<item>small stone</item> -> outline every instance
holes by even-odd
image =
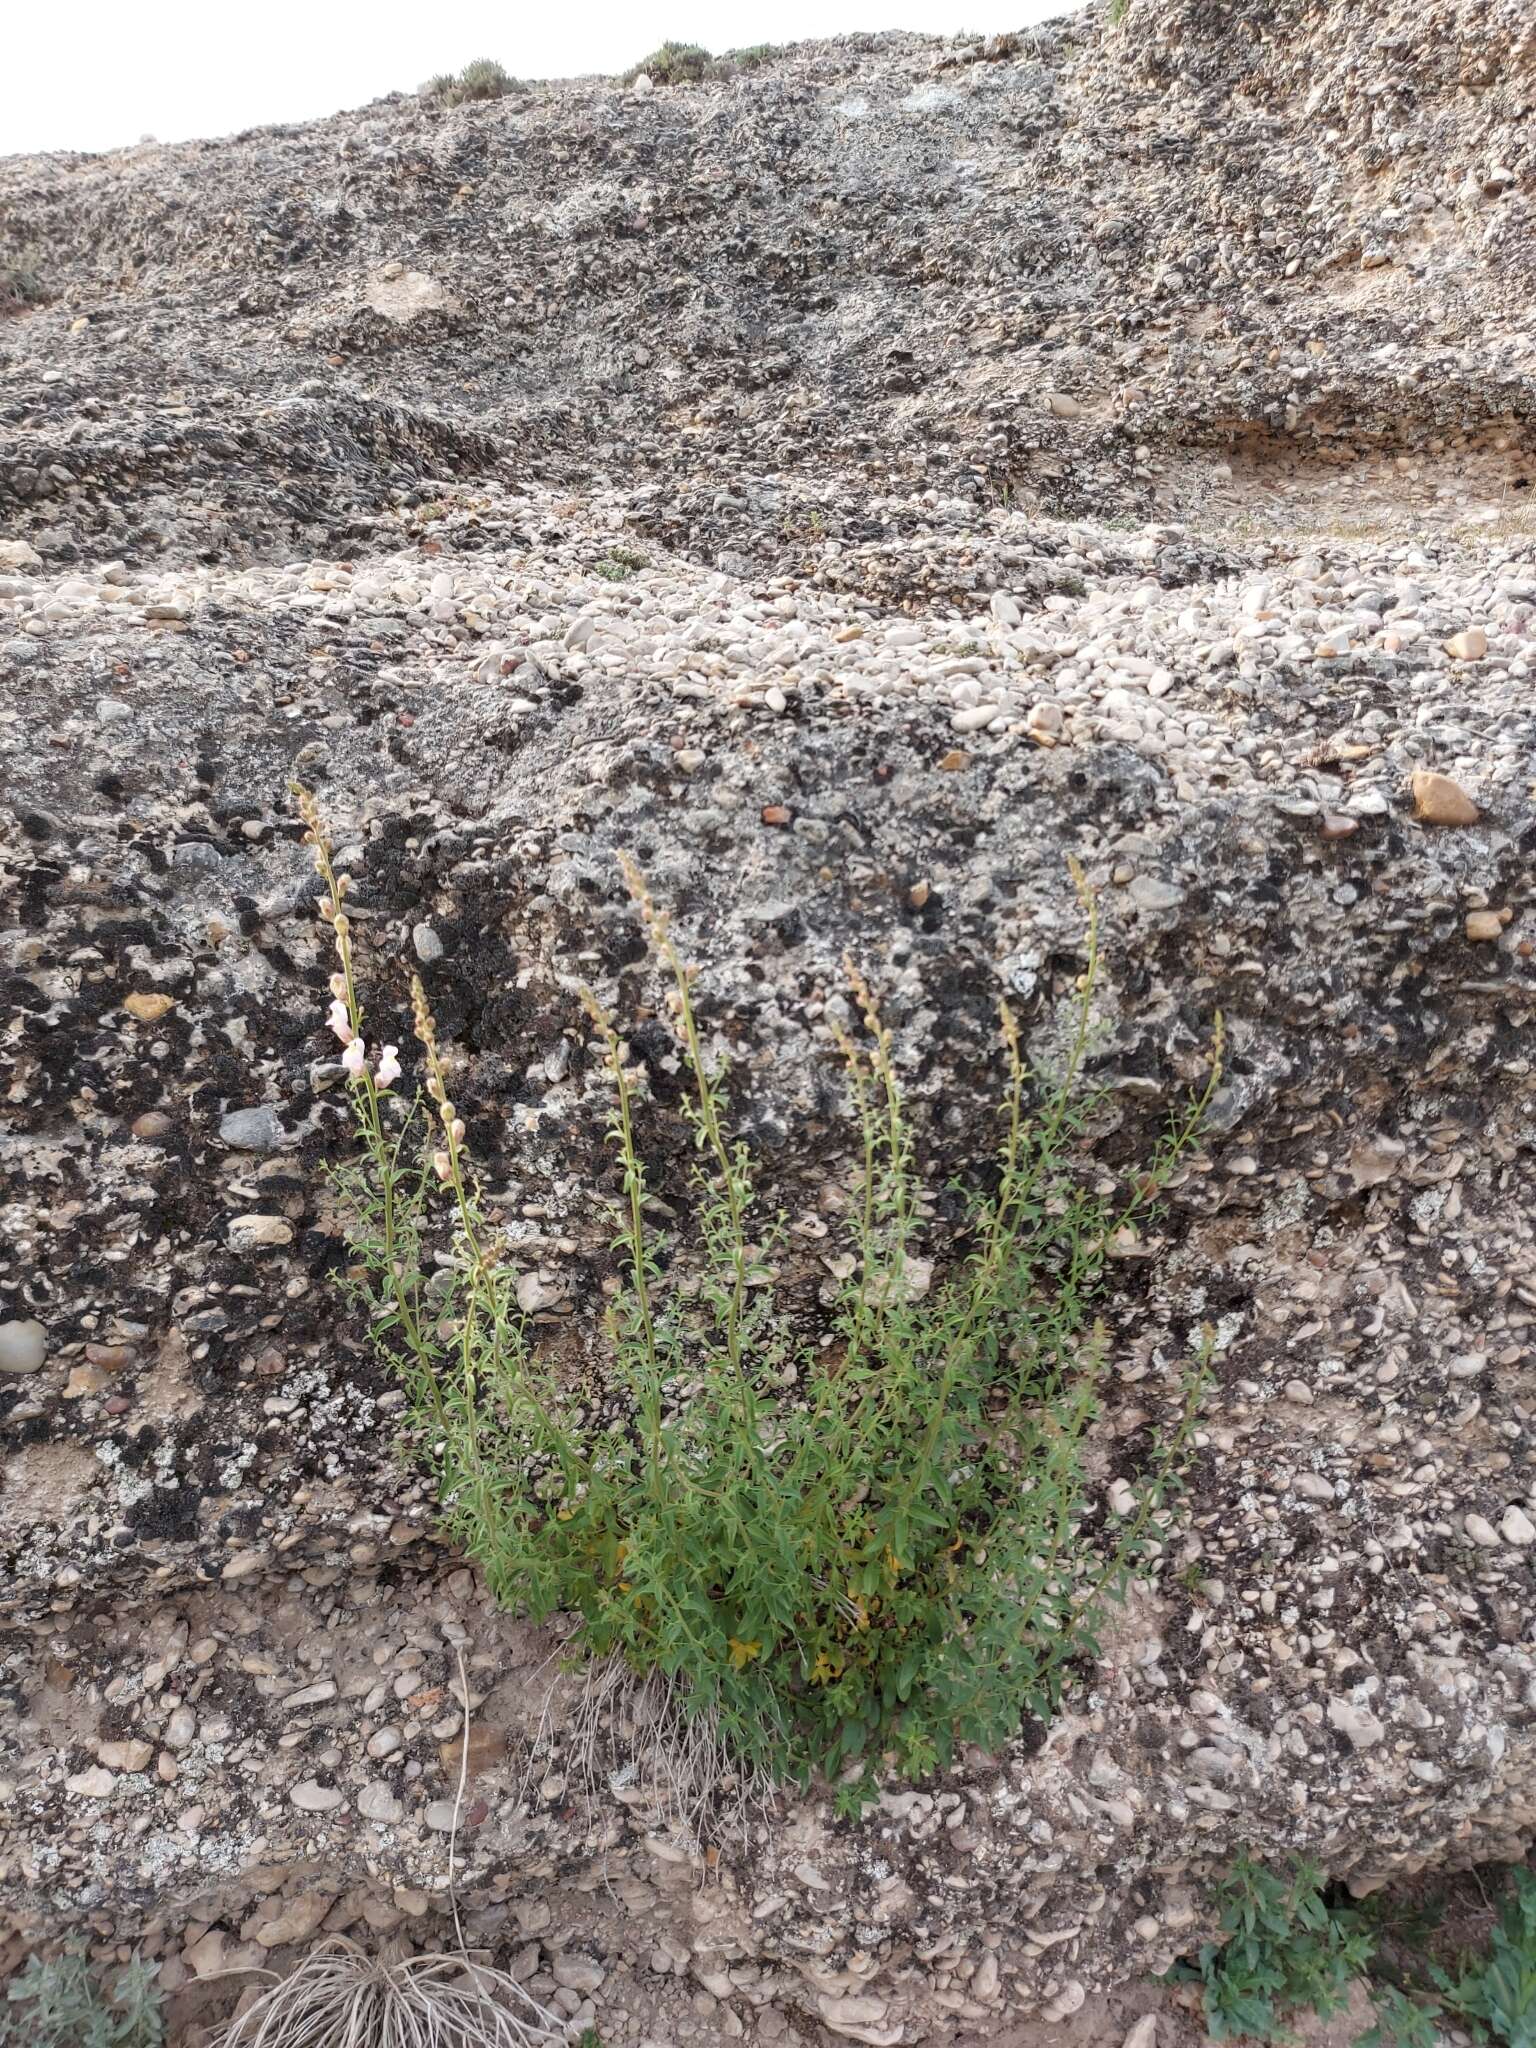
[[[1328,1700],[1327,1713],[1330,1724],[1347,1738],[1355,1750],[1359,1751],[1379,1744],[1384,1738],[1386,1731],[1383,1723],[1367,1709],[1360,1707],[1341,1697],[1333,1697]]]
[[[445,956],[446,949],[441,938],[429,923],[421,922],[413,926],[411,935],[413,948],[419,961],[424,965],[433,965]]]
[[[1487,633],[1482,628],[1472,628],[1454,635],[1444,643],[1444,649],[1453,659],[1471,662],[1481,661],[1486,657],[1488,649]]]
[[[402,1746],[403,1739],[399,1728],[389,1726],[377,1731],[367,1742],[366,1749],[370,1758],[380,1760],[398,1751]]]
[[[551,1965],[551,1973],[557,1986],[587,1994],[596,1993],[605,1982],[606,1972],[595,1960],[580,1954],[556,1954]]]
[[[193,1708],[182,1704],[172,1712],[167,1722],[163,1739],[169,1750],[184,1751],[193,1741],[196,1730],[196,1717]]]
[[[110,1795],[116,1783],[116,1778],[111,1771],[98,1765],[69,1777],[65,1781],[65,1790],[75,1796],[94,1799],[104,1798]]]
[[[769,826],[781,828],[789,826],[792,821],[792,813],[789,808],[781,804],[769,804],[762,807],[760,815],[762,823]]]
[[[214,1927],[182,1951],[182,1959],[194,1976],[201,1978],[220,1976],[226,1967],[227,1936],[222,1929]]]
[[[1176,909],[1185,901],[1185,892],[1175,885],[1151,876],[1137,876],[1130,884],[1128,894],[1138,908],[1150,912],[1160,912]]]
[[[1052,392],[1047,396],[1046,405],[1049,412],[1055,417],[1063,419],[1075,419],[1082,414],[1082,406],[1078,401],[1066,394]]]
[[[0,1322],[0,1373],[21,1374],[35,1372],[44,1364],[47,1351],[46,1333],[41,1323],[33,1319]]]
[[[158,1139],[168,1134],[172,1128],[172,1119],[162,1111],[152,1110],[144,1113],[135,1119],[130,1128],[132,1135],[141,1139]]]
[[[1474,1512],[1466,1515],[1464,1519],[1464,1527],[1467,1535],[1480,1547],[1491,1548],[1499,1547],[1501,1540],[1499,1533],[1485,1517]]]
[[[231,1251],[246,1252],[289,1245],[293,1239],[293,1227],[283,1218],[267,1214],[247,1214],[233,1218],[228,1225],[227,1242]]]
[[[285,1134],[276,1109],[268,1104],[231,1111],[222,1117],[219,1126],[219,1137],[224,1144],[234,1149],[261,1152],[276,1150],[284,1141]]]
[[[1497,911],[1484,909],[1468,912],[1465,921],[1465,932],[1468,941],[1485,943],[1498,940],[1504,928],[1505,918]]]
[[[98,721],[103,724],[122,722],[132,717],[132,707],[119,699],[104,697],[96,701],[95,710]]]
[[[98,1758],[102,1764],[115,1771],[134,1773],[145,1771],[152,1760],[153,1750],[151,1743],[138,1739],[102,1742],[98,1746]]]
[[[175,999],[161,992],[135,992],[124,998],[123,1009],[138,1022],[155,1023],[175,1007]]]
[[[337,1690],[334,1680],[324,1679],[303,1687],[288,1695],[282,1700],[282,1708],[285,1713],[297,1712],[309,1706],[323,1703],[335,1697]]]
[[[1505,1542],[1522,1548],[1536,1544],[1536,1526],[1518,1504],[1511,1504],[1507,1509],[1500,1523],[1500,1532]]]
[[[404,1810],[402,1805],[383,1781],[374,1781],[365,1786],[357,1797],[357,1810],[362,1817],[383,1825],[395,1825],[402,1819]]]
[[[1480,814],[1477,806],[1453,778],[1431,771],[1414,771],[1410,785],[1416,816],[1424,822],[1445,826],[1465,826],[1477,823]]]
[[[1122,2048],[1157,2048],[1157,2014],[1147,2012],[1135,2022],[1122,2043]]]
[[[1338,841],[1354,836],[1360,829],[1360,819],[1343,813],[1323,812],[1319,824],[1320,836],[1327,841]]]
[[[302,1781],[291,1789],[289,1797],[292,1803],[302,1811],[321,1814],[334,1811],[345,1803],[345,1795],[339,1788],[323,1786],[312,1777]]]

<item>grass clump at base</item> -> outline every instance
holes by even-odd
[[[1054,1708],[1071,1659],[1092,1653],[1101,1609],[1158,1535],[1155,1518],[1193,1422],[1196,1372],[1125,1513],[1099,1538],[1086,1530],[1100,1494],[1083,1463],[1105,1345],[1091,1318],[1109,1245],[1152,1202],[1194,1139],[1216,1075],[1118,1200],[1084,1187],[1076,1152],[1091,1103],[1079,1099],[1098,952],[1091,899],[1083,990],[1063,1071],[1043,1082],[1029,1072],[1006,1006],[1001,1144],[948,1273],[936,1281],[919,1250],[919,1188],[890,1036],[863,981],[851,976],[863,1035],[834,1026],[856,1117],[858,1163],[838,1299],[823,1341],[803,1333],[778,1277],[786,1228],[758,1204],[749,1150],[727,1130],[723,1072],[707,1055],[689,969],[638,873],[626,871],[639,916],[665,978],[692,1148],[696,1252],[655,1232],[639,1134],[645,1087],[615,1020],[584,997],[610,1080],[619,1284],[609,1312],[605,1391],[570,1386],[533,1346],[517,1303],[517,1275],[488,1220],[434,1021],[419,981],[413,992],[432,1134],[419,1161],[420,1128],[385,1099],[399,1068],[393,1047],[369,1070],[345,898],[313,800],[300,794],[339,960],[331,1022],[345,1041],[362,1158],[338,1177],[353,1219],[354,1293],[376,1344],[398,1369],[438,1453],[446,1522],[503,1604],[538,1619],[574,1612],[582,1652],[676,1684],[689,1711],[709,1715],[732,1754],[779,1779],[848,1773],[869,1793],[882,1760],[913,1776],[949,1762],[962,1742],[991,1748]],[[432,1256],[432,1218],[446,1207],[452,1250]]]
[[[33,1955],[7,1986],[0,2010],[0,2048],[162,2048],[166,2033],[156,1967],[136,1959],[108,1974],[97,1976],[82,1953],[69,1952],[49,1961]]]
[[[632,82],[643,73],[656,85],[670,85],[687,82],[699,82],[705,78],[713,61],[709,51],[698,45],[668,40],[624,74],[625,82]]]

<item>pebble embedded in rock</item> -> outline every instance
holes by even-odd
[[[601,1965],[589,1957],[575,1953],[561,1953],[554,1956],[551,1965],[551,1973],[556,1984],[564,1988],[588,1994],[601,1990],[607,1974]]]
[[[315,1778],[307,1778],[291,1788],[289,1796],[292,1803],[302,1811],[317,1814],[333,1812],[345,1804],[345,1794],[340,1788],[323,1786]]]
[[[1175,910],[1185,901],[1185,892],[1182,888],[1153,876],[1138,875],[1129,883],[1128,894],[1138,909],[1154,913]]]
[[[47,1353],[47,1337],[43,1325],[35,1319],[0,1322],[0,1373],[20,1375],[37,1371],[44,1364]]]
[[[293,1226],[283,1218],[268,1214],[252,1213],[231,1218],[227,1231],[227,1243],[232,1251],[245,1252],[282,1247],[293,1243]]]
[[[1445,642],[1445,650],[1454,660],[1470,662],[1481,662],[1488,653],[1488,640],[1486,632],[1480,628],[1473,628],[1454,635]]]
[[[1416,816],[1423,822],[1444,826],[1467,826],[1479,822],[1479,808],[1457,782],[1445,775],[1430,771],[1416,771],[1411,778],[1411,790]]]
[[[262,1152],[278,1149],[284,1143],[285,1135],[277,1109],[269,1104],[229,1111],[219,1122],[219,1135],[222,1142],[233,1149]]]
[[[1328,1699],[1327,1712],[1329,1723],[1348,1739],[1353,1749],[1362,1750],[1376,1746],[1383,1741],[1386,1731],[1380,1719],[1368,1709],[1338,1696]]]
[[[175,999],[163,992],[151,991],[137,991],[129,994],[124,1000],[123,1007],[137,1022],[154,1023],[166,1016],[175,1006]]]
[[[113,1771],[135,1773],[145,1771],[152,1760],[154,1752],[151,1744],[140,1739],[103,1742],[98,1745],[98,1756],[101,1763]]]
[[[103,1799],[110,1795],[116,1784],[116,1778],[110,1770],[98,1765],[68,1777],[65,1781],[65,1789],[75,1796],[92,1799]]]
[[[395,1825],[403,1818],[404,1808],[384,1782],[374,1781],[365,1786],[358,1795],[356,1803],[359,1814],[365,1818],[383,1825]]]
[[[434,965],[445,956],[446,949],[441,938],[433,926],[425,922],[419,922],[413,926],[411,935],[413,948],[419,961],[424,965]]]

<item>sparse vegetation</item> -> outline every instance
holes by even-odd
[[[1031,1073],[1006,1006],[1001,1149],[943,1276],[922,1249],[921,1194],[891,1036],[859,976],[850,978],[861,1035],[830,1013],[855,1113],[859,1165],[849,1195],[850,1243],[828,1261],[839,1286],[829,1330],[808,1336],[786,1289],[787,1229],[758,1204],[750,1152],[727,1130],[724,1069],[708,1055],[691,972],[638,873],[626,870],[639,918],[666,981],[692,1151],[696,1246],[657,1235],[640,1143],[649,1089],[615,1019],[584,997],[612,1092],[618,1273],[604,1390],[571,1386],[539,1354],[518,1304],[518,1281],[476,1182],[451,1070],[419,981],[413,1003],[433,1135],[387,1096],[401,1069],[393,1046],[369,1069],[345,897],[313,799],[299,793],[338,955],[331,1023],[344,1040],[363,1157],[337,1177],[353,1222],[353,1297],[439,1451],[446,1520],[502,1603],[541,1619],[574,1612],[587,1655],[676,1688],[686,1712],[706,1716],[744,1766],[800,1779],[864,1764],[862,1802],[886,1759],[911,1776],[948,1762],[962,1742],[992,1746],[1054,1708],[1070,1659],[1091,1652],[1102,1605],[1146,1551],[1193,1419],[1198,1370],[1100,1539],[1087,1534],[1096,1501],[1083,1462],[1104,1347],[1091,1318],[1109,1245],[1141,1217],[1194,1139],[1218,1071],[1118,1197],[1086,1187],[1076,1154],[1094,1099],[1081,1093],[1097,973],[1096,912],[1085,891],[1085,962],[1070,1043],[1054,1075]],[[450,1252],[432,1234],[439,1200],[449,1213]]]
[[[30,306],[45,303],[49,295],[44,279],[41,254],[36,248],[27,244],[13,256],[0,261],[0,314],[18,312]]]
[[[500,98],[516,90],[518,81],[496,60],[483,59],[470,62],[457,74],[437,74],[421,87],[421,96],[446,106]]]
[[[1323,1898],[1321,1874],[1312,1864],[1300,1863],[1284,1877],[1245,1857],[1229,1870],[1219,1893],[1222,1940],[1205,1945],[1192,1962],[1175,1965],[1174,1978],[1198,1982],[1203,1986],[1205,2025],[1216,2041],[1247,2036],[1264,2042],[1282,2039],[1286,2020],[1299,2010],[1328,2015],[1346,2004],[1351,1983],[1370,1958],[1375,1943],[1356,1914],[1331,1911]]]
[[[764,43],[731,50],[725,53],[726,60],[743,69],[755,69],[782,54],[782,46]]]
[[[4,2007],[0,2007],[0,2048],[160,2048],[166,2039],[161,1994],[156,1983],[157,1967],[136,1959],[110,1972],[94,1973],[85,1955],[73,1950],[49,1961],[33,1955],[6,1988]]]
[[[1527,1869],[1516,1870],[1493,1927],[1486,1953],[1461,1957],[1453,1968],[1430,1964],[1431,1991],[1443,2010],[1477,2037],[1513,2048],[1536,2048],[1536,1879]]]
[[[1498,2048],[1536,2048],[1536,1878],[1525,1868],[1513,1871],[1484,1949],[1439,1960],[1431,1938],[1441,1918],[1436,1904],[1399,1915],[1388,1895],[1361,1903],[1329,1904],[1317,1868],[1300,1862],[1284,1877],[1246,1858],[1229,1870],[1218,1892],[1224,1940],[1203,1946],[1196,1957],[1175,1967],[1173,1977],[1202,1985],[1206,2028],[1214,2039],[1286,2040],[1289,2020],[1309,2011],[1325,2017],[1345,2006],[1353,1980],[1364,1979],[1375,2006],[1374,2024],[1357,2038],[1354,2048],[1434,2048],[1443,2020]]]
[[[595,563],[593,573],[607,581],[617,582],[624,581],[648,565],[648,558],[642,553],[623,544],[611,549]]]
[[[698,45],[668,40],[625,74],[625,82],[631,82],[644,72],[656,86],[701,81],[708,73],[712,60],[710,52]]]

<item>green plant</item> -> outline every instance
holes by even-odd
[[[6,1988],[6,2010],[0,2011],[0,2048],[160,2048],[166,2037],[161,1994],[156,1984],[157,1967],[135,1959],[113,1972],[110,1981],[93,1973],[84,1954],[70,1951],[50,1961],[33,1955]]]
[[[1299,1861],[1288,1875],[1280,1875],[1245,1857],[1232,1866],[1218,1890],[1223,1940],[1203,1945],[1194,1961],[1175,1965],[1174,1977],[1202,1984],[1206,2027],[1215,2041],[1244,2036],[1270,2041],[1284,2038],[1284,2022],[1295,2012],[1310,2010],[1325,2016],[1346,2004],[1351,1980],[1365,1968],[1376,1944],[1360,1916],[1348,1910],[1330,1910],[1323,1897],[1319,1870]]]
[[[1436,2048],[1441,2038],[1432,2011],[1417,1999],[1394,1985],[1373,1985],[1371,1993],[1375,2008],[1375,2024],[1357,2039],[1354,2048]]]
[[[705,77],[712,61],[710,52],[698,45],[668,40],[624,74],[626,82],[631,82],[643,73],[656,85],[670,85],[686,82],[698,82]]]
[[[781,53],[781,46],[765,43],[730,50],[726,54],[726,60],[744,69],[754,69],[771,61]]]
[[[602,558],[594,564],[593,573],[605,580],[616,582],[624,581],[648,565],[648,558],[637,550],[621,545],[613,548]]]
[[[437,74],[421,87],[421,97],[434,100],[446,106],[500,98],[515,90],[518,82],[498,61],[482,59],[470,62],[457,74]]]
[[[1055,1706],[1070,1660],[1093,1653],[1096,1616],[1144,1553],[1192,1424],[1201,1374],[1192,1369],[1165,1437],[1149,1451],[1134,1509],[1094,1542],[1083,1452],[1105,1346],[1090,1316],[1110,1242],[1152,1202],[1195,1137],[1220,1064],[1144,1167],[1118,1202],[1085,1188],[1076,1155],[1093,1099],[1080,1099],[1097,967],[1097,918],[1086,890],[1087,961],[1067,1055],[1054,1078],[1030,1073],[1011,1012],[1001,1011],[1007,1070],[1000,1152],[948,1274],[935,1286],[919,1247],[919,1188],[891,1039],[861,978],[850,973],[865,1039],[834,1026],[858,1124],[852,1239],[830,1331],[804,1338],[776,1271],[787,1234],[757,1203],[750,1154],[726,1129],[723,1072],[707,1057],[690,971],[637,871],[625,868],[641,922],[667,981],[693,1151],[697,1257],[654,1234],[638,1132],[645,1090],[613,1018],[584,996],[612,1088],[620,1276],[608,1323],[607,1386],[572,1387],[537,1353],[516,1303],[517,1277],[491,1229],[425,992],[412,988],[434,1135],[418,1163],[416,1126],[385,1101],[399,1067],[393,1046],[368,1066],[346,898],[314,800],[298,792],[338,958],[331,1022],[345,1043],[362,1158],[338,1175],[358,1260],[349,1287],[439,1451],[445,1518],[500,1602],[539,1618],[574,1612],[582,1652],[642,1676],[659,1674],[747,1766],[800,1779],[888,1757],[909,1776],[948,1762],[962,1741],[991,1747]],[[437,1201],[449,1212],[451,1249],[428,1252]]]
[[[1517,1869],[1491,1934],[1488,1952],[1481,1958],[1464,1958],[1455,1975],[1432,1964],[1430,1975],[1446,2011],[1484,2038],[1514,2048],[1536,2048],[1536,1879],[1526,1869]]]
[[[1108,11],[1108,20],[1112,26],[1118,26],[1125,20],[1128,10],[1130,0],[1109,0]]]

